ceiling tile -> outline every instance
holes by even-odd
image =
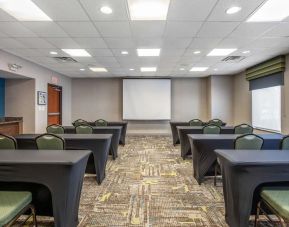
[[[269,37],[288,37],[289,35],[289,22],[284,22],[280,23],[264,34],[264,36]]]
[[[0,38],[0,48],[28,48],[23,44],[18,41],[18,40],[11,38]]]
[[[107,44],[109,48],[135,48],[135,43],[133,39],[129,38],[104,38],[104,39]]]
[[[43,54],[36,49],[15,49],[11,48],[9,49],[3,49],[6,51],[14,54],[18,56],[43,56]]]
[[[135,37],[160,37],[163,35],[165,27],[165,22],[163,21],[132,21],[131,24],[132,35]]]
[[[165,57],[169,56],[174,57],[179,57],[183,55],[185,51],[185,49],[165,49],[161,50],[161,57]]]
[[[163,41],[163,43],[162,47],[165,48],[176,48],[174,49],[183,48],[187,48],[189,46],[193,39],[189,38],[164,38]]]
[[[197,22],[179,21],[168,21],[166,26],[165,33],[164,35],[167,37],[195,37],[200,28],[202,24],[202,22]]]
[[[161,38],[153,38],[145,37],[147,38],[138,37],[136,38],[134,38],[135,44],[137,48],[159,48],[161,47],[163,43],[163,39]]]
[[[74,38],[75,41],[79,44],[81,48],[107,48],[107,47],[103,39],[101,38],[94,38],[91,37],[87,38]]]
[[[60,0],[62,1],[56,0],[33,0],[34,3],[40,8],[54,21],[88,21],[89,19],[86,14],[77,0]]]
[[[218,48],[240,48],[245,47],[256,39],[252,38],[227,38],[223,40],[215,47]]]
[[[49,37],[51,38],[46,38],[44,39],[48,41],[48,42],[52,44],[56,47],[62,49],[67,49],[80,48],[80,45],[75,41],[71,38],[59,38]]]
[[[197,35],[199,37],[216,38],[220,38],[225,37],[231,33],[239,24],[238,22],[206,22],[202,27]]]
[[[204,21],[207,17],[216,3],[218,1],[216,0],[171,0],[167,18],[169,20],[183,20],[200,21]]]
[[[116,20],[114,21],[127,20],[128,20],[127,8],[126,4],[126,0],[96,0],[98,1],[92,0],[80,0],[81,3],[91,19],[95,21],[101,21],[105,20],[110,21]],[[100,8],[103,6],[108,6],[113,9],[113,13],[111,14],[104,14],[100,12]]]
[[[16,18],[15,18],[11,16],[7,13],[1,9],[0,10],[0,21],[17,21]]]
[[[249,0],[239,0],[235,1],[229,0],[220,0],[222,1],[218,1],[217,5],[214,8],[208,19],[208,21],[243,21],[247,19],[265,0],[253,0],[255,1]],[[233,6],[238,6],[242,8],[241,11],[235,14],[228,14],[227,15],[226,10]]]
[[[11,37],[36,37],[36,34],[32,32],[21,24],[20,22],[0,22],[0,31],[5,33],[9,35]]]
[[[241,24],[230,34],[230,37],[234,37],[238,38],[243,37],[256,38],[260,36],[267,31],[277,25],[275,24],[277,23],[251,23],[245,22]]]
[[[50,43],[45,40],[41,38],[26,38],[28,37],[24,38],[23,37],[21,38],[17,38],[17,40],[21,43],[23,43],[26,47],[31,48],[54,48],[54,46],[50,44]]]
[[[109,49],[87,49],[88,52],[93,56],[113,56],[113,54],[111,50]]]
[[[99,31],[103,37],[131,37],[131,33],[130,29],[129,22],[119,22],[113,21],[115,22],[96,22],[94,23]]]
[[[78,21],[80,22],[58,22],[58,23],[66,33],[72,37],[99,37],[100,35],[98,31],[97,31],[92,22],[82,21]]]
[[[220,38],[194,38],[192,42],[189,47],[191,49],[197,49],[195,50],[204,49],[210,49],[216,47],[217,44],[221,42],[222,39]]]
[[[45,21],[47,22],[22,22],[23,25],[27,28],[41,37],[67,37],[68,35],[62,30],[60,26],[53,22],[49,22]]]

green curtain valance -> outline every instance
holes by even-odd
[[[250,81],[255,79],[267,76],[280,72],[284,72],[285,70],[285,56],[283,55],[271,59],[262,63],[261,63],[246,70],[246,79]]]

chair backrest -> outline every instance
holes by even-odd
[[[285,136],[281,141],[280,148],[282,150],[289,150],[289,136]]]
[[[193,119],[189,121],[190,126],[202,126],[203,124],[203,122],[201,120],[197,119]]]
[[[253,127],[247,124],[243,124],[236,126],[234,129],[234,133],[237,134],[252,134],[253,132]]]
[[[235,139],[234,146],[235,149],[251,150],[258,150],[262,149],[263,143],[264,142],[263,138],[257,135],[253,134],[246,134],[241,136],[240,136]]]
[[[72,123],[74,127],[75,126],[76,127],[80,125],[89,125],[88,122],[82,119],[78,119],[76,120]]]
[[[49,125],[46,129],[47,133],[56,134],[64,134],[64,129],[61,125],[53,124],[51,125]]]
[[[80,125],[75,128],[77,134],[92,134],[93,132],[93,128],[91,126],[87,125]]]
[[[221,130],[221,128],[219,126],[215,125],[206,125],[208,126],[204,126],[203,129],[203,134],[220,134]]]
[[[212,125],[216,125],[221,127],[223,124],[222,120],[218,119],[213,119],[209,121],[208,124]]]
[[[39,150],[64,150],[65,148],[65,143],[64,139],[54,134],[51,134],[48,133],[40,135],[39,136],[35,138],[36,143]]]
[[[108,122],[106,120],[102,119],[99,119],[95,121],[95,125],[98,126],[107,126]]]
[[[13,149],[11,150],[17,149],[17,143],[15,139],[15,138],[12,137],[4,134],[0,134],[0,149]]]

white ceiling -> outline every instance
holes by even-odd
[[[247,23],[246,19],[266,0],[171,0],[166,21],[131,21],[128,17],[127,0],[33,0],[54,22],[20,22],[0,9],[0,49],[11,53],[71,77],[98,77],[149,76],[195,77],[216,74],[233,74],[255,64],[280,54],[289,53],[289,19],[278,23]],[[79,63],[59,63],[50,57],[49,51],[57,51],[60,56],[68,56],[60,50],[63,48],[84,48],[93,56],[89,58],[81,57],[75,58]],[[222,57],[209,57],[205,56],[214,48],[237,48],[238,50],[230,55],[239,55],[247,57],[239,63],[222,63]],[[135,48],[161,48],[161,57],[137,57]],[[230,16],[224,12],[233,5],[239,5],[243,9],[238,13]],[[90,65],[108,68],[108,73],[98,73],[92,72],[87,68]],[[139,71],[140,67],[151,67],[155,66],[159,69],[154,73],[143,73]],[[99,9],[104,5],[108,5],[113,9],[113,13],[109,15],[102,14]],[[207,72],[190,72],[189,70],[192,66],[201,67],[209,67]],[[129,51],[128,55],[121,55],[122,50]],[[243,50],[250,50],[250,54],[243,54]],[[193,54],[197,50],[202,52],[197,55]],[[87,71],[79,71],[83,67]],[[131,67],[135,71],[129,71]],[[180,67],[186,70],[180,71]]]

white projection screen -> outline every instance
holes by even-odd
[[[276,87],[272,87],[254,90],[252,92],[252,121],[253,127],[259,128],[262,129],[266,129],[278,132],[282,131],[281,130],[281,86],[274,86]]]
[[[123,79],[123,120],[171,120],[171,79]]]

